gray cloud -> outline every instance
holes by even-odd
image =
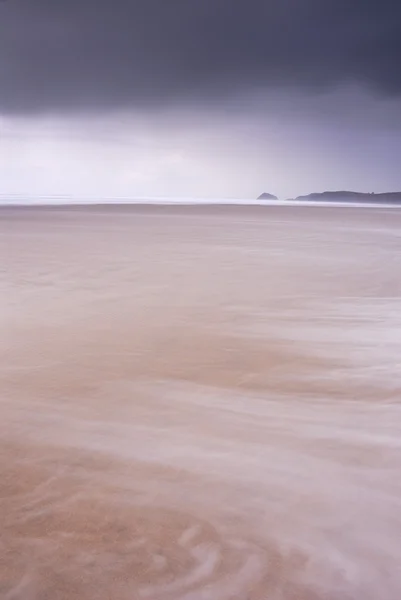
[[[401,0],[9,0],[0,4],[0,110],[4,112],[68,111],[161,106],[177,103],[207,103],[231,94],[289,86],[300,90],[321,89],[344,83],[366,84],[387,96],[401,94],[401,70],[398,65],[401,54]]]

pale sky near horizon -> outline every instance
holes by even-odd
[[[178,0],[168,3],[157,0],[117,0],[113,2],[86,0],[8,0],[0,4],[0,197],[56,195],[116,197],[170,196],[174,197],[253,198],[265,191],[284,199],[316,191],[348,189],[370,192],[401,190],[401,73],[398,56],[401,52],[401,3],[394,0],[319,0]]]

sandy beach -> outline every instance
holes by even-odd
[[[401,584],[401,209],[231,206],[142,206],[7,207],[0,208],[0,475],[0,599],[11,600],[400,600]]]

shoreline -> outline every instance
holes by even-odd
[[[226,201],[222,200],[210,201],[196,200],[180,201],[168,200],[141,201],[117,202],[80,202],[34,202],[4,203],[0,202],[0,211],[10,209],[48,209],[52,210],[73,209],[108,209],[112,210],[146,208],[199,208],[203,209],[218,208],[226,209],[235,208],[245,209],[260,208],[341,208],[368,209],[401,209],[401,203],[367,203],[347,202],[281,201]]]

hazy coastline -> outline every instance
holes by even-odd
[[[127,207],[150,207],[155,206],[178,207],[215,207],[262,207],[308,207],[357,208],[401,208],[401,202],[384,202],[337,200],[316,200],[305,197],[284,200],[242,199],[224,199],[220,198],[212,199],[199,198],[179,199],[158,197],[152,198],[112,198],[100,199],[94,198],[88,199],[76,198],[78,199],[69,198],[64,200],[40,197],[35,199],[0,199],[0,210],[7,208],[41,208],[70,208],[108,207],[117,209]]]

